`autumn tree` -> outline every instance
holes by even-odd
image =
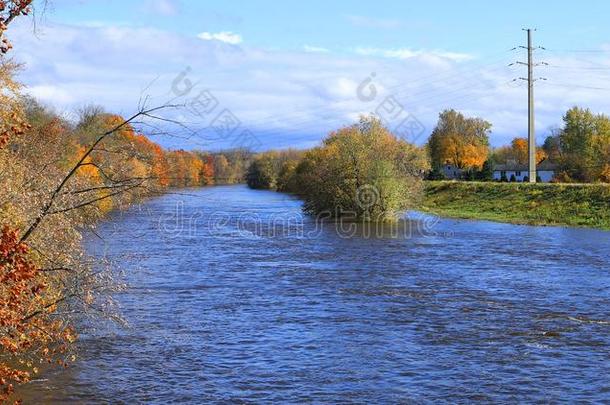
[[[107,294],[116,288],[111,269],[84,254],[81,244],[81,229],[93,227],[96,219],[113,206],[115,199],[137,189],[147,189],[150,166],[139,155],[133,155],[123,139],[117,145],[128,153],[119,153],[114,149],[106,149],[103,141],[129,126],[130,122],[153,115],[154,109],[141,110],[128,119],[106,122],[88,137],[85,145],[77,142],[82,127],[74,126],[33,101],[20,96],[11,76],[12,70],[5,64],[0,77],[4,90],[0,91],[3,139],[0,150],[0,281],[0,399],[7,399],[16,385],[24,382],[37,373],[41,363],[56,362],[63,364],[70,358],[69,345],[75,338],[74,317],[92,312],[105,313]],[[135,149],[145,155],[143,146],[148,143],[135,134],[132,140]]]
[[[607,181],[610,170],[610,118],[602,114],[595,114],[588,109],[574,107],[566,112],[563,118],[564,125],[559,134],[560,149],[562,153],[562,166],[570,178],[577,181],[589,182],[596,181]]]
[[[175,187],[191,187],[211,185],[214,184],[214,160],[212,156],[206,153],[198,151],[193,152],[181,150],[171,151],[166,154],[168,172],[169,174],[169,185]]]
[[[226,157],[229,165],[228,174],[225,176],[216,175],[221,178],[223,183],[231,184],[244,182],[248,166],[252,160],[253,154],[251,151],[244,149],[234,149],[230,150],[222,151],[222,155]]]
[[[215,184],[230,184],[231,173],[229,161],[224,154],[220,153],[221,154],[216,154],[213,158],[214,178]]]
[[[93,167],[97,170],[105,187],[111,187],[118,192],[122,188],[130,188],[130,193],[118,193],[112,197],[112,206],[123,206],[146,195],[159,192],[164,188],[170,185],[169,165],[165,151],[160,146],[138,131],[131,125],[125,124],[111,137],[105,140],[104,144],[97,147],[90,153],[88,160],[89,170],[83,167],[79,170],[94,173]],[[90,145],[96,141],[94,134],[102,132],[121,124],[125,119],[120,116],[106,113],[96,108],[87,108],[81,112],[81,118],[76,127],[77,137],[80,143],[84,145]]]
[[[489,136],[491,127],[490,123],[479,118],[468,118],[454,110],[445,110],[439,116],[439,120],[428,141],[428,149],[433,168],[439,168],[446,164],[451,164],[462,169],[481,169],[489,154]]]
[[[0,388],[0,401],[7,400],[14,390],[14,384],[26,382],[37,373],[42,364],[54,361],[64,364],[70,345],[76,338],[74,330],[68,321],[55,315],[57,307],[64,301],[74,296],[61,294],[62,287],[56,285],[58,278],[48,277],[44,273],[63,270],[56,268],[42,268],[37,262],[36,257],[26,243],[20,242],[20,232],[5,225],[0,231],[0,316]]]
[[[516,163],[523,164],[527,164],[529,160],[529,155],[528,140],[525,138],[514,138],[511,143],[511,147],[513,152],[513,156]]]
[[[23,103],[21,99],[7,97],[10,93],[4,92],[2,108],[12,113],[2,118],[2,123],[7,128],[5,140],[0,147],[0,181],[2,189],[0,196],[0,289],[0,390],[0,399],[7,399],[15,385],[29,380],[37,372],[41,362],[65,361],[69,344],[75,337],[70,318],[57,315],[57,310],[68,302],[73,303],[72,310],[77,311],[79,298],[86,299],[97,284],[91,273],[80,248],[80,234],[77,229],[81,216],[75,212],[51,216],[49,220],[38,224],[40,232],[25,234],[23,230],[32,226],[37,214],[65,169],[65,153],[72,145],[65,136],[70,127],[57,117]],[[68,203],[68,195],[60,195],[60,199]],[[10,82],[10,77],[3,76],[2,83]]]
[[[23,105],[20,101],[20,95],[21,85],[13,79],[20,66],[12,62],[0,59],[0,148],[4,147],[9,142],[11,138],[23,135],[29,126],[25,119],[25,114]]]
[[[170,182],[169,175],[169,164],[166,157],[165,152],[159,144],[153,144],[151,149],[152,155],[151,159],[152,159],[151,165],[152,167],[152,175],[156,180],[161,187],[165,187],[169,186]]]
[[[498,163],[507,163],[512,162],[521,165],[528,165],[529,161],[529,146],[528,139],[526,138],[517,137],[512,140],[510,145],[501,147],[493,151],[493,160]],[[539,163],[547,158],[547,154],[544,148],[537,147],[536,154],[536,162]]]
[[[247,185],[251,188],[256,189],[273,189],[276,187],[277,173],[274,167],[274,163],[270,154],[262,154],[264,155],[257,156],[250,165],[247,171],[246,178]]]
[[[298,193],[299,189],[298,178],[296,174],[299,162],[298,160],[290,160],[283,163],[278,174],[277,179],[277,190],[283,192]]]
[[[200,185],[204,186],[209,185],[213,185],[215,176],[214,157],[208,154],[202,157],[202,165],[200,177]]]

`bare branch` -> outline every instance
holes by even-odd
[[[65,301],[70,298],[77,297],[78,295],[74,293],[71,294],[62,296],[62,297],[42,307],[41,309],[34,312],[28,315],[21,319],[21,322],[25,322],[39,315],[40,315],[53,306]]]
[[[47,215],[51,215],[55,214],[62,213],[81,208],[112,197],[126,192],[136,188],[141,187],[142,183],[124,188],[119,191],[111,193],[101,197],[97,198],[91,200],[71,207],[58,210],[50,211],[47,212]]]
[[[87,192],[104,190],[108,190],[128,187],[132,184],[126,184],[138,180],[144,180],[142,181],[154,179],[158,177],[135,177],[123,181],[117,182],[117,184],[110,185],[106,186],[100,186],[85,188],[85,189],[65,191],[63,194],[70,195],[87,193]]]
[[[56,268],[39,269],[38,271],[41,272],[57,272],[61,271],[70,272],[75,272],[75,270],[70,268],[62,267],[58,267]]]

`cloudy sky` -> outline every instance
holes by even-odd
[[[493,124],[492,144],[501,145],[527,133],[527,87],[519,78],[526,76],[525,67],[512,62],[525,60],[523,27],[535,27],[534,44],[545,47],[536,51],[536,61],[549,63],[536,68],[536,77],[546,78],[536,83],[537,127],[541,140],[553,126],[560,125],[563,111],[575,104],[610,113],[610,27],[607,23],[610,7],[608,1],[560,1],[546,2],[512,1],[500,6],[487,1],[446,2],[366,1],[334,1],[280,2],[268,0],[233,1],[217,0],[52,0],[47,8],[38,7],[36,20],[21,19],[8,31],[15,48],[12,57],[26,64],[20,78],[28,87],[28,92],[68,117],[85,104],[98,104],[111,111],[127,115],[133,112],[143,98],[151,105],[172,102],[186,107],[164,113],[180,120],[189,128],[189,136],[161,137],[157,141],[171,147],[216,149],[238,145],[247,135],[258,150],[279,147],[308,147],[316,144],[330,131],[357,119],[360,114],[377,113],[391,128],[418,143],[424,143],[442,109],[456,108],[468,115],[483,117]],[[185,132],[182,127],[170,129],[177,134]]]

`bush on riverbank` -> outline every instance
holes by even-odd
[[[440,215],[459,218],[478,219],[524,224],[581,226],[605,229],[610,229],[610,186],[603,184],[554,184],[453,182],[449,181],[437,182],[426,182],[425,189],[424,209]]]
[[[361,118],[359,123],[338,130],[332,133],[323,141],[323,145],[307,152],[295,171],[298,192],[304,200],[304,210],[315,215],[325,213],[336,217],[345,216],[361,219],[382,220],[395,219],[397,214],[415,205],[421,196],[421,175],[427,168],[427,160],[423,150],[396,137],[375,118]]]

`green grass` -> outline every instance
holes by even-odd
[[[426,183],[423,210],[447,217],[487,220],[522,224],[543,225],[560,225],[596,228],[610,230],[610,185],[598,184],[548,184],[472,182],[431,181]]]

